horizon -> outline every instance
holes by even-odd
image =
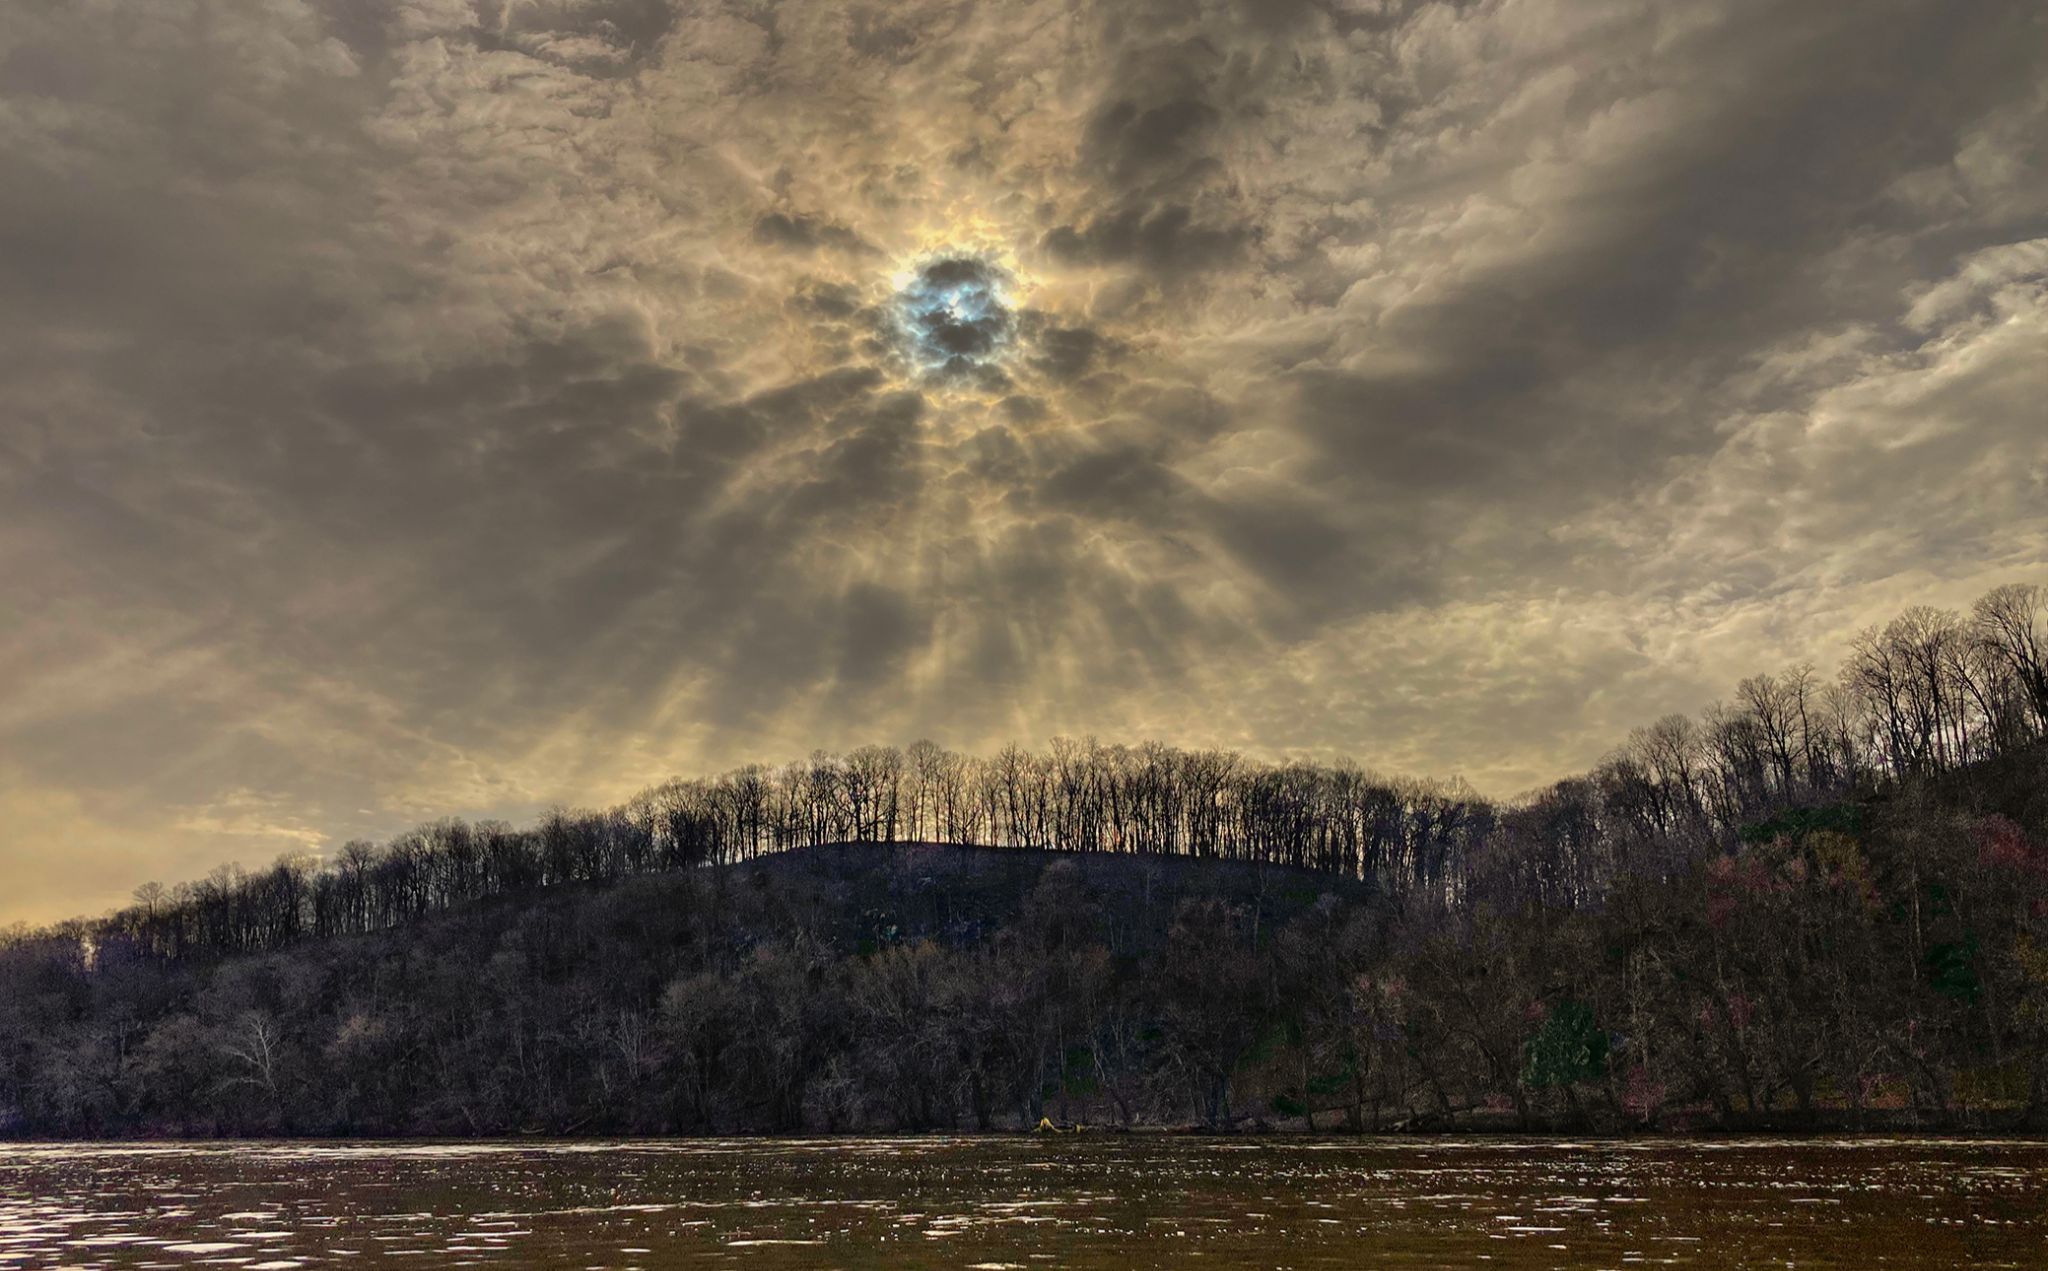
[[[755,7],[642,0],[301,0],[262,8],[181,0],[152,7],[25,5],[0,35],[0,683],[0,928],[106,912],[138,887],[394,835],[443,817],[528,823],[549,806],[607,807],[664,781],[921,738],[966,755],[1078,737],[1361,767],[1513,799],[1590,769],[1638,728],[1727,699],[1744,677],[1809,663],[1831,679],[1858,633],[1919,604],[1962,612],[1997,585],[2048,583],[2048,11],[2011,0],[1971,8],[1893,0],[1874,12],[1783,3],[1179,3]]]
[[[1348,758],[1258,757],[1235,750],[1055,737],[1045,747],[962,754],[922,738],[906,746],[878,744],[665,779],[603,806],[549,805],[516,820],[441,815],[379,840],[353,838],[332,855],[318,845],[280,854],[264,868],[226,860],[199,878],[149,880],[100,913],[67,915],[118,939],[136,939],[135,925],[238,897],[256,906],[273,886],[288,895],[289,929],[332,922],[335,893],[402,856],[439,863],[443,906],[475,898],[474,855],[492,859],[482,890],[520,890],[742,861],[815,847],[925,847],[1195,857],[1294,865],[1384,886],[1405,867],[1378,854],[1417,826],[1426,840],[1452,823],[1449,873],[1485,868],[1473,850],[1517,819],[1607,817],[1650,839],[1687,837],[1732,848],[1802,809],[1825,825],[1890,782],[1904,789],[2038,751],[2048,726],[2048,585],[2019,583],[1986,592],[1966,614],[1919,604],[1860,632],[1835,675],[1822,676],[1810,662],[1747,677],[1697,718],[1676,713],[1639,726],[1604,752],[1599,766],[1505,798],[1479,791],[1462,777],[1379,772]],[[62,930],[61,922],[0,922],[0,937]],[[1523,844],[1541,856],[1561,845]]]

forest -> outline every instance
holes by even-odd
[[[1042,1116],[1106,1127],[1321,1130],[2048,1129],[2048,588],[2011,584],[1960,613],[1920,607],[1858,635],[1834,676],[1807,666],[1748,678],[1699,718],[1672,715],[1636,730],[1591,771],[1511,801],[1486,800],[1461,783],[1385,779],[1351,764],[1260,763],[1233,753],[1068,741],[976,759],[921,742],[667,783],[610,810],[555,810],[530,827],[445,820],[377,844],[166,887],[146,883],[118,913],[0,935],[0,1133],[16,1136],[442,1135],[907,1131],[1029,1128]]]

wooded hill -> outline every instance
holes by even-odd
[[[1817,1126],[2011,1127],[2048,1121],[2048,730],[2042,591],[1994,591],[1968,616],[1919,609],[1863,636],[1834,680],[1803,669],[1749,680],[1700,722],[1673,717],[1636,733],[1594,772],[1504,805],[1455,785],[1380,781],[1350,766],[1258,765],[1224,753],[1071,745],[974,761],[933,748],[877,749],[662,787],[606,813],[557,813],[530,829],[442,822],[388,844],[171,889],[147,888],[120,914],[12,935],[0,949],[0,1125],[13,1134],[449,1134],[943,1129],[1034,1125],[1040,1114],[1110,1125],[1301,1126],[1307,1128]]]

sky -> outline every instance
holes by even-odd
[[[607,804],[664,778],[920,736],[968,752],[1082,736],[1358,761],[1385,774],[1456,776],[1504,798],[1588,766],[1638,723],[1706,706],[1745,675],[1810,660],[1831,672],[1854,631],[1914,603],[1960,606],[1997,583],[2048,579],[2048,11],[2035,0],[1478,0],[1069,0],[746,3],[693,0],[10,0],[0,24],[0,923],[102,911],[139,884],[392,834],[423,820]]]

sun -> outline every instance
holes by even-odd
[[[983,374],[1002,363],[1017,343],[1019,322],[1014,296],[1016,275],[990,253],[943,249],[923,256],[896,275],[890,309],[896,339],[905,357],[921,375],[953,379]]]

